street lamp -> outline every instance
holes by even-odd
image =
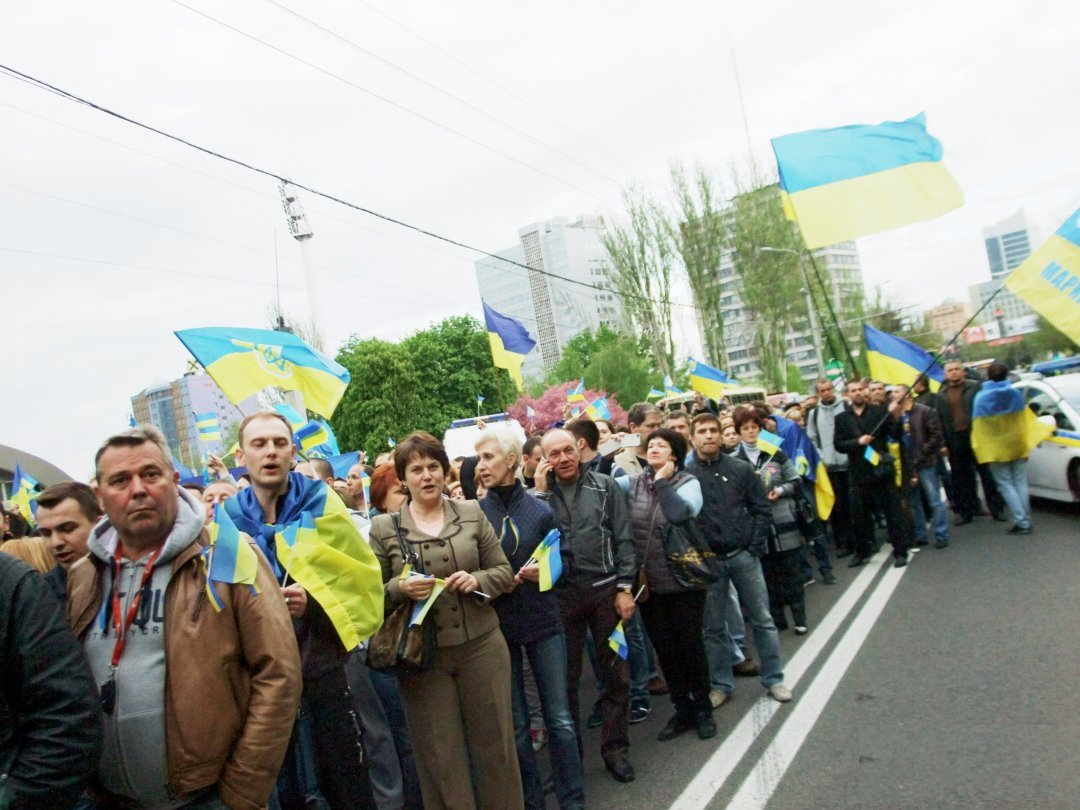
[[[802,258],[802,252],[792,249],[764,246],[757,248],[760,253],[783,253],[795,255],[799,262],[800,270],[804,278],[804,286],[802,290],[804,295],[807,309],[812,343],[818,367],[819,376],[824,373],[824,362],[818,339],[818,326],[811,295],[809,281]]]

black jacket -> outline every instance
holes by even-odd
[[[724,554],[743,548],[760,559],[765,554],[772,525],[772,511],[763,487],[752,466],[747,462],[722,452],[714,460],[705,460],[696,455],[686,469],[699,479],[704,503],[697,519],[707,541],[714,552]]]
[[[910,411],[909,423],[911,444],[910,455],[910,466],[915,472],[936,465],[939,451],[945,442],[940,420],[938,414],[927,406],[916,402]]]
[[[96,689],[79,644],[65,620],[64,604],[34,570],[9,555],[0,554],[0,745],[0,769],[7,777],[0,782],[0,806],[69,808],[77,801],[101,754],[102,724]]]
[[[874,479],[874,466],[865,458],[866,446],[859,444],[858,440],[861,436],[871,434],[874,438],[870,445],[883,457],[889,455],[888,441],[900,442],[903,435],[903,426],[901,421],[890,416],[885,406],[881,405],[867,404],[861,415],[856,414],[854,410],[838,414],[836,418],[834,444],[838,452],[847,453],[849,460],[849,472],[852,482],[866,482]]]
[[[556,525],[555,517],[550,507],[517,482],[507,504],[495,491],[490,491],[478,503],[497,534],[501,536],[503,550],[515,574],[528,561],[539,544]],[[514,591],[494,599],[492,604],[499,617],[501,630],[509,645],[526,645],[544,640],[562,632],[561,617],[555,591],[541,592],[537,583],[523,581]],[[517,531],[504,522],[505,517],[512,519]]]
[[[537,493],[537,497],[546,501],[554,513],[561,536],[560,542],[564,572],[560,582],[570,582],[600,584],[615,580],[619,587],[631,587],[637,570],[637,563],[626,497],[621,488],[611,477],[587,470],[583,467],[577,483],[576,504],[572,514],[559,485],[554,483],[554,475],[549,472],[549,489],[547,493]]]

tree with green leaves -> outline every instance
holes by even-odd
[[[551,386],[570,380],[585,379],[587,386],[604,390],[616,396],[620,402],[629,403],[642,401],[658,375],[646,338],[635,338],[615,331],[603,323],[595,333],[588,329],[571,339],[563,349],[561,358],[547,378],[546,385]]]
[[[647,340],[657,364],[663,374],[672,374],[674,367],[674,349],[671,295],[672,267],[675,255],[664,210],[637,185],[623,190],[626,219],[621,221],[607,221],[603,241],[609,261],[607,276],[615,292],[621,296],[624,307],[632,323]]]

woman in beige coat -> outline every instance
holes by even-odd
[[[436,666],[427,672],[403,672],[400,676],[401,693],[427,810],[480,808],[494,810],[523,808],[523,797],[513,732],[509,653],[495,612],[487,600],[507,591],[513,574],[494,530],[475,501],[451,502],[442,497],[449,461],[442,443],[429,434],[417,431],[398,444],[393,454],[396,472],[409,491],[409,499],[397,515],[402,538],[419,559],[423,573],[445,580],[445,588],[424,620],[435,623],[437,643]],[[382,567],[388,611],[400,605],[403,599],[422,601],[429,596],[434,585],[432,578],[401,577],[403,562],[393,514],[376,516],[370,530],[371,545]],[[475,795],[470,777],[470,762],[475,779]]]

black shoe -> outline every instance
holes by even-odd
[[[603,707],[600,701],[597,701],[594,705],[592,712],[586,722],[587,728],[599,728],[603,723]]]
[[[1023,528],[1015,525],[1007,531],[1007,534],[1012,535],[1028,535],[1032,533],[1032,527]]]
[[[901,556],[894,559],[893,568],[902,568],[908,565],[908,556]]]
[[[695,725],[676,713],[659,733],[657,737],[658,741],[664,742],[675,738],[686,732]]]
[[[998,512],[992,514],[992,519],[996,522],[1006,522],[1007,518],[1003,513]]]
[[[626,757],[622,757],[612,762],[607,764],[606,767],[616,781],[623,783],[628,783],[635,780],[635,773],[633,767]]]
[[[842,559],[846,557],[851,556],[853,550],[849,549],[838,549],[835,555],[836,559]]]
[[[973,517],[969,516],[960,516],[954,523],[955,526],[961,526],[973,523]]]
[[[825,585],[832,585],[836,583],[837,579],[835,575],[830,571],[822,574],[822,580]]]
[[[862,557],[858,556],[853,556],[851,560],[848,564],[848,568],[854,568],[862,566],[866,563],[866,559]]]
[[[697,713],[694,719],[694,723],[699,739],[705,740],[715,737],[717,733],[717,728],[712,716],[711,712],[703,710]]]
[[[914,545],[917,547],[922,547],[929,546],[929,539],[920,539],[916,540]]]
[[[651,711],[650,705],[644,701],[636,700],[631,703],[629,715],[629,724],[636,724],[646,720]]]
[[[949,546],[949,542],[947,539],[945,540],[938,539],[935,544],[935,548],[939,549],[943,549]]]
[[[778,632],[786,631],[790,627],[786,620],[783,620],[778,622],[774,620],[774,624]]]

